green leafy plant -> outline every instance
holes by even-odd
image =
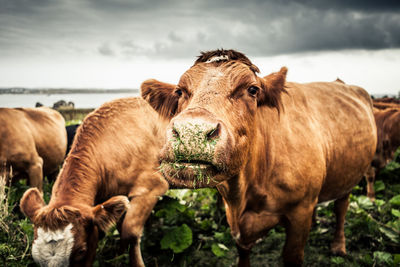
[[[185,224],[182,225],[177,227],[173,227],[167,231],[166,232],[160,242],[161,246],[161,249],[170,249],[175,253],[180,253],[190,246],[192,243],[192,232],[190,228]]]

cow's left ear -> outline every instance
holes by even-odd
[[[94,222],[103,232],[107,232],[119,219],[129,207],[129,201],[127,197],[123,196],[116,196],[111,198],[103,203],[98,205],[93,208]]]
[[[20,208],[23,213],[33,222],[36,215],[39,210],[45,206],[45,203],[43,199],[42,194],[37,188],[29,188],[23,195],[20,202]]]
[[[278,108],[278,112],[281,108],[281,93],[286,93],[285,86],[286,79],[286,75],[288,70],[286,67],[282,67],[279,72],[272,73],[264,78],[260,78],[262,87],[261,91],[258,95],[258,101],[257,99],[258,106],[266,105],[272,107]]]

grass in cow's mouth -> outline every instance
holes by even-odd
[[[162,162],[159,168],[163,175],[167,174],[166,169],[167,166],[171,168],[175,171],[171,178],[178,178],[182,171],[190,167],[194,171],[193,180],[193,186],[195,189],[198,184],[209,184],[212,179],[209,173],[205,172],[204,166],[208,165],[215,167],[212,163],[214,155],[215,147],[218,141],[218,138],[210,140],[207,136],[211,136],[215,130],[206,133],[201,125],[195,124],[194,125],[189,123],[187,126],[184,126],[179,129],[174,128],[173,131],[181,135],[175,134],[173,139],[171,141],[174,158],[174,162]]]
[[[165,177],[176,178],[184,180],[183,171],[184,170],[192,169],[193,173],[193,178],[192,185],[194,189],[200,184],[209,184],[211,180],[215,181],[211,176],[211,175],[204,170],[206,168],[202,167],[206,164],[192,163],[172,162],[162,162],[159,167],[160,171]],[[173,172],[170,172],[172,168]]]

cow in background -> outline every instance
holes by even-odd
[[[43,177],[46,176],[51,177],[57,174],[60,166],[63,162],[66,150],[67,140],[65,126],[65,121],[60,113],[52,109],[43,107],[37,108],[0,108],[0,168],[3,168],[5,172],[9,172],[11,167],[13,176],[11,179],[15,181],[21,178],[27,178],[28,183],[31,187],[35,187],[42,193]]]
[[[250,266],[250,250],[259,238],[265,236],[271,228],[281,223],[286,229],[286,240],[283,250],[283,260],[286,266],[302,266],[305,246],[311,224],[314,207],[319,202],[335,200],[336,229],[331,247],[332,253],[346,255],[344,229],[344,223],[351,190],[359,182],[371,161],[376,149],[376,128],[372,111],[372,104],[368,93],[360,87],[347,85],[337,82],[326,83],[322,82],[302,84],[286,81],[286,67],[263,78],[256,75],[260,71],[244,54],[231,50],[218,50],[202,53],[191,68],[182,75],[177,86],[153,80],[145,81],[141,87],[141,94],[160,114],[171,120],[166,132],[166,141],[160,155],[162,173],[171,184],[187,188],[216,186],[224,200],[228,222],[239,253],[239,266]]]
[[[124,98],[104,104],[86,117],[78,130],[70,152],[54,185],[50,202],[46,205],[39,191],[35,189],[27,190],[21,200],[20,206],[22,211],[34,223],[35,237],[32,247],[32,255],[36,262],[42,266],[91,266],[95,258],[96,249],[100,234],[107,231],[127,211],[118,227],[121,237],[122,250],[130,245],[129,257],[132,266],[144,266],[140,250],[140,240],[144,224],[158,198],[166,192],[168,184],[157,170],[159,165],[157,156],[162,145],[165,141],[163,136],[167,123],[141,98]]]
[[[370,167],[366,173],[367,189],[367,196],[372,200],[376,199],[375,198],[374,182],[378,174],[386,165],[389,162],[393,159],[396,151],[400,145],[400,104],[394,108],[390,107],[385,109],[380,109],[374,108],[374,115],[377,128],[377,132],[378,140],[376,152]],[[374,106],[376,104],[374,101]]]
[[[394,103],[383,102],[375,101],[374,99],[373,104],[374,108],[383,110],[381,109],[394,108],[400,108],[400,104]]]
[[[400,99],[392,97],[384,97],[382,98],[378,98],[374,99],[374,102],[386,103],[390,103],[400,105]]]

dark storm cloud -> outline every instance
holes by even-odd
[[[396,0],[386,0],[382,1],[376,0],[338,0],[332,1],[310,0],[297,0],[293,1],[284,1],[287,2],[296,2],[308,7],[312,8],[325,9],[348,10],[369,11],[375,12],[378,11],[392,11],[394,12],[400,9],[400,1]]]
[[[350,49],[360,49],[373,50],[400,47],[400,1],[380,1],[366,0],[350,1],[340,0],[330,1],[310,0],[278,1],[263,1],[259,0],[247,1],[238,0],[228,1],[195,0],[189,1],[167,0],[149,1],[127,0],[61,0],[57,1],[43,0],[0,0],[0,51],[11,54],[23,51],[27,53],[40,51],[44,53],[73,53],[77,51],[124,58],[133,58],[139,56],[166,58],[193,57],[203,50],[219,48],[235,48],[253,56],[260,56],[304,52]]]

